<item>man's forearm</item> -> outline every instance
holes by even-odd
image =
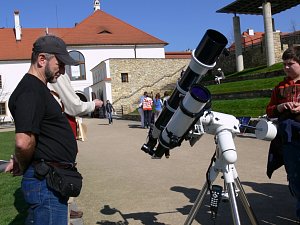
[[[15,154],[21,171],[23,172],[29,165],[31,163],[35,148],[35,137],[33,134],[29,133],[17,133],[16,135],[16,139]]]

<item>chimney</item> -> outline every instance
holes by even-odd
[[[248,35],[250,36],[254,36],[254,30],[252,29],[248,29]]]
[[[19,15],[19,11],[17,10],[15,11],[14,12],[15,28],[16,41],[21,41],[21,37],[22,33],[21,28]]]
[[[94,0],[94,11],[99,10],[100,10],[100,0]]]

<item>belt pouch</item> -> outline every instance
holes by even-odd
[[[47,183],[48,187],[58,192],[64,197],[77,197],[80,193],[82,186],[82,175],[78,172],[76,168],[66,169],[59,168],[57,167],[52,167],[51,165],[51,169],[47,176],[46,175]]]

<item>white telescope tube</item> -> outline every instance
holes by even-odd
[[[159,138],[159,144],[155,153],[156,156],[161,157],[164,153],[166,149],[170,149],[180,145],[179,141],[181,138],[188,130],[206,104],[210,99],[211,96],[209,91],[201,85],[194,85],[186,95],[183,99],[181,104],[175,112],[171,119],[165,128],[162,132]]]

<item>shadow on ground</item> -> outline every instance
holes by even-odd
[[[106,225],[127,225],[129,224],[128,219],[131,219],[136,220],[141,222],[141,224],[148,225],[166,225],[163,223],[157,222],[157,220],[156,216],[157,216],[163,213],[149,212],[142,212],[134,213],[124,214],[119,210],[115,208],[111,208],[109,205],[105,205],[103,209],[100,210],[100,214],[101,213],[105,215],[111,215],[117,213],[122,217],[123,221],[113,222],[109,221],[105,221],[97,222],[97,224]]]
[[[287,185],[265,183],[241,182],[244,188],[247,186],[251,187],[256,193],[246,194],[249,202],[257,219],[259,224],[286,225],[292,225],[297,224],[295,213],[295,202],[290,193]],[[116,208],[112,208],[108,205],[105,205],[100,211],[101,214],[106,215],[112,215],[117,213],[121,216],[122,220],[115,222],[107,220],[99,221],[96,224],[107,225],[129,225],[128,219],[132,219],[136,221],[140,221],[140,224],[147,225],[165,225],[165,223],[159,222],[157,216],[162,214],[171,213],[180,213],[186,217],[189,213],[200,191],[200,190],[193,188],[189,188],[178,186],[174,186],[170,190],[183,194],[188,199],[191,204],[176,208],[173,212],[147,212],[129,213],[125,214]],[[215,225],[233,224],[231,213],[230,203],[227,201],[220,203],[216,220],[212,220],[210,211],[209,200],[209,196],[207,193],[199,209],[196,213],[194,220],[203,225],[208,225],[217,224]],[[251,223],[239,198],[237,198],[238,212],[240,216],[240,220],[243,225]]]
[[[286,225],[290,225],[297,224],[295,213],[295,201],[290,193],[287,185],[265,183],[241,182],[244,188],[247,186],[251,187],[256,193],[246,194],[251,207],[253,210],[259,224]],[[202,204],[197,213],[194,219],[201,225],[212,224],[209,202],[209,194],[204,199]],[[228,202],[220,202],[218,213],[216,220],[216,224],[233,224],[231,213],[230,203]],[[176,186],[171,188],[171,190],[184,194],[188,198],[191,203],[194,203],[200,191],[196,189]],[[239,198],[237,198],[238,209],[240,218],[242,224],[251,224],[251,223]],[[187,205],[176,209],[184,215],[187,215],[190,211],[193,204],[191,205]]]
[[[146,129],[140,126],[142,125],[134,124],[128,124],[128,127],[131,128]]]

